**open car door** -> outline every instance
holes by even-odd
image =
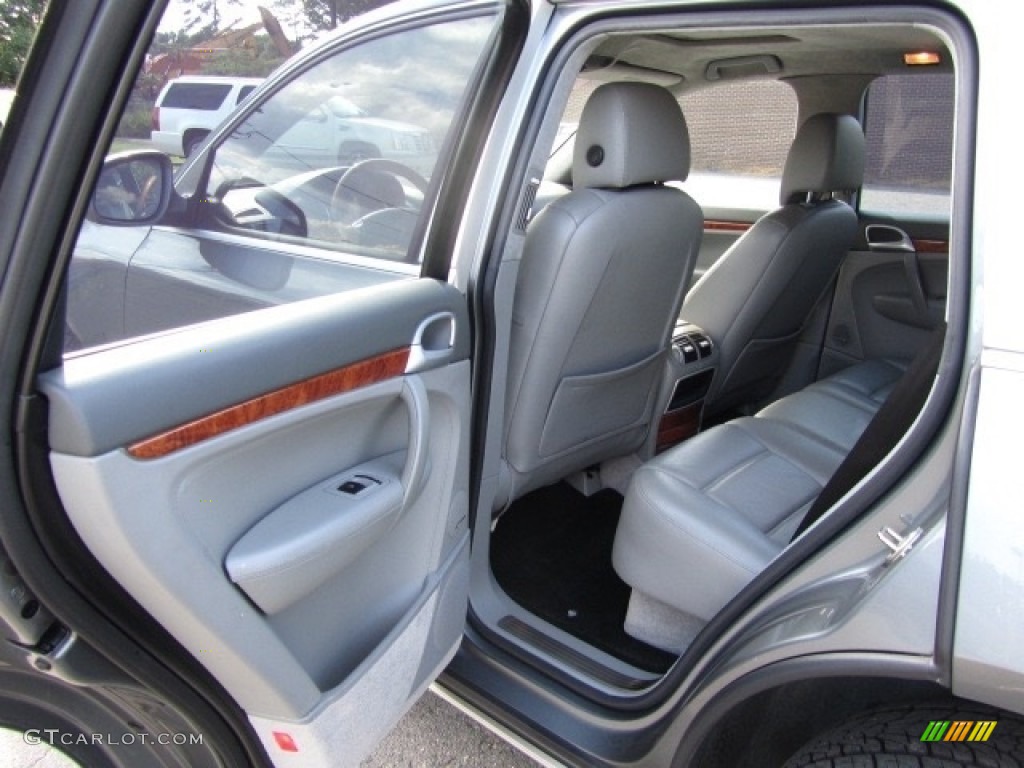
[[[47,304],[56,329],[63,328],[62,307],[104,310],[106,320],[159,313],[157,322],[113,327],[113,343],[94,346],[69,333],[74,353],[48,354],[25,355],[35,391],[23,393],[23,422],[46,423],[45,443],[57,495],[46,509],[46,489],[25,493],[35,525],[72,528],[88,553],[80,565],[65,560],[68,580],[99,565],[124,591],[90,599],[132,603],[165,631],[241,709],[274,765],[335,766],[359,763],[444,667],[461,640],[467,605],[469,542],[470,323],[466,296],[446,282],[467,176],[458,169],[473,162],[500,94],[509,54],[506,7],[477,2],[405,14],[398,23],[379,20],[297,56],[271,79],[177,176],[177,219],[148,221],[152,206],[115,213],[88,222],[90,249],[55,254],[58,272],[70,261],[64,301]],[[318,89],[342,88],[361,108],[399,111],[404,122],[377,111],[377,125],[390,139],[381,159],[416,171],[386,183],[399,195],[363,217],[340,220],[326,207],[338,203],[338,154],[287,169],[273,139],[301,116],[294,103],[324,96]],[[125,19],[98,0],[64,10],[44,28],[51,40],[77,41],[79,65],[66,64],[67,100],[80,102],[85,92],[125,90],[135,72],[94,66],[120,44],[119,60],[138,63],[146,42],[104,35]],[[120,272],[102,243],[146,242]],[[98,158],[75,158],[89,179],[101,178]],[[97,113],[96,132],[109,136],[117,117]],[[24,231],[14,254],[43,261],[47,253],[29,253]],[[71,124],[57,115],[50,139],[56,143]],[[50,193],[74,201],[74,178]],[[393,222],[400,233],[381,236]]]

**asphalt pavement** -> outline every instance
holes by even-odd
[[[415,705],[373,755],[362,763],[362,768],[425,768],[467,766],[475,768],[537,768],[537,763],[432,693],[428,693]]]

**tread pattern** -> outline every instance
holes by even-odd
[[[785,768],[1024,768],[1024,722],[1003,712],[972,704],[966,704],[962,707],[923,705],[877,710],[858,717],[811,742],[786,762]],[[920,741],[924,732],[931,721],[999,721],[986,742]]]

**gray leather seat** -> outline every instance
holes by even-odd
[[[827,287],[854,240],[857,228],[857,214],[848,204],[832,197],[834,193],[854,191],[862,185],[864,158],[864,137],[860,125],[852,116],[824,113],[811,116],[798,130],[785,164],[780,195],[781,208],[762,217],[728,250],[688,293],[683,304],[682,318],[705,329],[720,349],[720,362],[706,400],[707,415],[745,404],[755,404],[770,395],[789,363],[797,341],[810,312]]]
[[[638,83],[611,83],[596,89],[584,109],[575,143],[571,192],[548,204],[531,223],[527,233],[514,303],[507,398],[503,477],[507,500],[595,463],[639,448],[648,432],[683,289],[691,275],[702,232],[702,211],[688,195],[663,183],[687,178],[690,162],[689,139],[685,121],[676,100],[662,87]]]
[[[677,651],[684,649],[696,632],[774,558],[787,545],[807,511],[906,369],[900,364],[879,360],[858,364],[767,406],[754,417],[739,418],[708,430],[647,462],[633,474],[614,541],[613,564],[619,576],[633,588],[626,625],[627,632],[654,645]]]

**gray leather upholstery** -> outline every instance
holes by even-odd
[[[689,160],[688,136],[682,114],[671,94],[656,85],[614,82],[596,90],[583,110],[577,142],[573,191],[548,204],[529,225],[513,308],[504,458],[506,493],[509,499],[597,462],[638,449],[647,434],[683,289],[692,273],[702,231],[702,211],[687,194],[656,182],[685,179]]]
[[[628,489],[614,543],[613,564],[619,575],[637,592],[682,613],[688,620],[708,621],[787,545],[803,516],[856,441],[903,372],[903,366],[887,361],[869,361],[852,367],[769,405],[754,417],[740,418],[712,428],[652,459],[635,472]]]
[[[810,117],[799,129],[787,159],[782,186],[782,207],[762,217],[696,283],[685,298],[681,318],[705,329],[715,342],[722,356],[706,401],[708,414],[763,400],[771,393],[788,364],[796,342],[813,307],[830,282],[857,234],[857,215],[847,203],[829,197],[830,193],[860,188],[863,171],[864,136],[858,122],[848,115],[821,114]]]
[[[690,148],[688,130],[679,105],[669,92],[659,86],[643,83],[616,83],[603,86],[594,91],[584,108],[575,140],[573,157],[572,176],[574,188],[623,188],[652,182],[683,181],[688,177],[690,166]]]
[[[863,179],[864,157],[864,136],[860,125],[852,116],[827,113],[815,114],[801,125],[787,158],[783,173],[779,204],[784,205],[802,200],[809,193],[823,193],[835,191],[853,191],[860,187]]]

